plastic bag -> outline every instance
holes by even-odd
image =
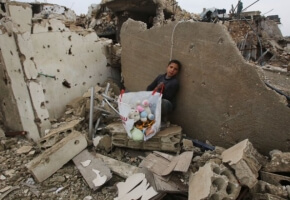
[[[139,100],[141,103],[144,99],[149,101],[149,107],[154,117],[155,122],[151,125],[150,130],[152,133],[148,135],[144,134],[144,141],[148,140],[149,139],[155,135],[160,129],[161,119],[161,110],[162,94],[154,91],[142,91],[138,92],[120,93],[118,100],[118,105],[119,113],[121,117],[124,127],[129,137],[132,138],[131,130],[134,129],[135,122],[134,119],[129,119],[129,114],[132,110],[136,108],[136,104]]]

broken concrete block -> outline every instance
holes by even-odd
[[[102,161],[92,154],[85,149],[84,151],[83,151],[73,158],[73,161],[79,170],[91,189],[96,190],[112,178],[112,175],[109,168]]]
[[[73,132],[74,128],[83,120],[81,119],[77,119],[66,123],[62,124],[58,127],[54,129],[51,129],[48,134],[43,137],[37,142],[38,146],[42,149],[46,149],[51,147],[69,134]]]
[[[32,9],[30,4],[25,3],[21,3],[17,2],[17,3],[8,4],[8,6],[9,14],[13,21],[18,24],[19,27],[17,28],[22,32],[30,32],[31,30],[31,29]]]
[[[5,134],[2,128],[0,126],[0,138],[5,138]]]
[[[263,194],[257,193],[252,196],[252,200],[286,200],[289,198],[285,198],[287,199],[281,197],[266,193],[267,194]]]
[[[266,194],[266,193],[282,198],[287,199],[288,197],[288,193],[285,187],[281,186],[276,186],[266,182],[260,180],[251,190],[250,192],[254,194],[258,193],[262,194]]]
[[[290,172],[290,152],[282,152],[278,150],[273,150],[269,153],[272,160],[266,164],[263,168],[264,171],[269,172]]]
[[[212,163],[208,162],[202,167],[194,174],[192,173],[190,177],[189,184],[189,198],[187,198],[191,200],[210,199],[215,199],[219,200],[226,199],[236,199],[240,192],[241,187],[238,182],[231,170],[225,167],[223,164],[219,165]]]
[[[258,68],[245,61],[228,31],[221,24],[186,22],[176,22],[152,29],[143,28],[142,22],[129,19],[122,26],[121,32],[122,44],[122,75],[126,83],[126,87],[133,91],[139,91],[147,87],[147,83],[151,82],[156,77],[156,71],[164,71],[163,65],[169,60],[163,53],[158,60],[153,61],[147,59],[155,56],[160,52],[164,52],[168,49],[173,49],[175,58],[179,59],[186,67],[186,73],[181,73],[182,87],[178,94],[178,105],[171,117],[171,121],[181,126],[185,134],[189,137],[204,141],[209,138],[219,146],[229,147],[242,138],[249,138],[255,146],[261,153],[265,154],[278,146],[283,151],[289,151],[289,140],[290,120],[289,109],[274,91],[267,89],[258,74]],[[174,33],[174,47],[167,41]],[[205,62],[207,67],[200,69],[195,66],[204,66]],[[238,20],[234,23],[248,23]],[[248,31],[240,37],[244,38]],[[228,78],[221,82],[221,78]],[[153,49],[151,44],[156,44]],[[142,73],[142,81],[139,80]],[[202,110],[199,105],[203,105]],[[223,51],[216,50],[223,49]]]
[[[145,174],[141,173],[137,173],[127,178],[125,182],[121,182],[117,183],[118,193],[118,197],[115,198],[115,200],[120,200],[137,199],[148,200],[157,195],[158,193],[150,186],[145,177]]]
[[[17,149],[16,153],[19,154],[24,154],[30,152],[32,148],[32,146],[22,146],[21,148]]]
[[[193,152],[191,151],[187,151],[189,152],[184,152],[181,154],[177,156],[171,156],[171,155],[159,152],[155,152],[150,154],[145,158],[142,161],[139,166],[140,167],[144,167],[158,175],[163,176],[169,175],[172,171],[181,172],[187,172],[191,162],[193,156]]]
[[[253,146],[249,141],[250,140],[246,139],[230,148],[226,150],[221,154],[223,163],[227,163],[235,170],[235,174],[241,184],[247,186],[251,189],[258,181],[257,179],[258,175],[258,171],[260,170],[261,166],[260,162],[264,162],[264,160],[263,156],[256,151]]]
[[[182,135],[182,128],[179,126],[171,126],[159,132],[154,136],[145,142],[142,142],[134,141],[128,137],[123,125],[121,122],[116,122],[111,124],[110,124],[105,128],[111,133],[112,137],[112,144],[115,146],[131,148],[136,149],[157,150],[160,150],[174,152],[179,152],[180,150],[180,143]]]
[[[98,149],[102,149],[106,151],[106,152],[110,152],[112,148],[112,141],[110,136],[108,135],[101,135],[103,136],[98,136],[93,139],[93,143],[97,150]]]
[[[260,176],[261,180],[266,182],[277,186],[281,186],[285,183],[290,183],[290,178],[289,176],[285,176],[272,173],[268,172],[265,172],[260,170]]]
[[[182,146],[183,150],[188,151],[192,151],[194,148],[194,146],[191,140],[187,139],[182,139]]]
[[[35,118],[38,120],[35,120],[37,125],[38,126],[41,133],[41,137],[45,135],[45,130],[50,128],[51,126],[51,124],[49,120],[49,114],[45,104],[45,97],[43,92],[43,88],[41,84],[33,81],[31,81],[26,85],[28,85],[30,96],[35,97],[31,99],[35,115]]]
[[[1,111],[5,117],[3,119],[7,128],[13,130],[22,130],[28,132],[27,137],[36,141],[40,138],[39,130],[35,122],[35,117],[32,104],[30,100],[30,96],[29,91],[27,87],[26,81],[24,79],[21,62],[21,58],[15,55],[19,55],[19,47],[17,43],[14,38],[5,33],[0,35],[0,41],[1,45],[10,48],[1,48],[1,64],[2,62],[0,73],[4,80],[0,85],[1,91],[0,97],[3,102],[5,102],[5,106],[3,106]]]
[[[49,177],[80,152],[87,147],[87,141],[84,135],[77,131],[73,131],[73,132],[49,149],[45,151],[40,155],[27,164],[26,166],[34,176],[38,182],[42,182]]]
[[[111,158],[97,153],[96,156],[98,158],[102,160],[113,172],[121,177],[126,178],[127,178],[132,175],[136,173],[138,173],[142,170],[139,168],[128,164]]]

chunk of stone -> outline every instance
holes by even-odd
[[[46,149],[49,148],[58,142],[72,132],[75,128],[82,120],[81,119],[78,119],[62,124],[58,127],[53,129],[50,129],[49,133],[42,138],[38,141],[38,146],[42,148],[42,149]]]
[[[87,141],[84,135],[77,131],[73,131],[73,132],[49,149],[45,151],[39,156],[34,159],[25,166],[31,171],[31,172],[38,182],[42,182],[53,174],[65,164],[83,150],[87,147]]]
[[[5,138],[5,133],[1,127],[0,128],[0,138]]]
[[[278,186],[282,186],[284,182],[285,183],[290,183],[290,177],[285,175],[285,176],[277,174],[276,174],[269,172],[261,171],[260,169],[260,178],[261,180],[274,185]],[[289,186],[290,188],[290,185]]]
[[[276,186],[266,182],[260,180],[251,190],[251,193],[255,194],[256,193],[264,194],[267,193],[275,196],[279,196],[279,197],[287,199],[288,197],[288,193],[285,187],[281,186]]]
[[[223,164],[219,165],[214,163],[208,162],[195,173],[190,175],[189,186],[189,200],[212,199],[220,200],[225,199],[236,199],[240,192],[241,187],[238,182],[231,170],[225,167]]]
[[[116,122],[109,124],[106,128],[106,129],[112,136],[112,145],[114,146],[125,147],[135,149],[156,150],[160,150],[174,152],[179,152],[181,147],[180,142],[181,142],[182,132],[182,128],[179,126],[173,125],[159,132],[154,136],[145,142],[133,141],[134,140],[129,138],[123,125],[121,122]]]
[[[112,148],[112,141],[110,136],[108,135],[101,135],[103,136],[98,136],[93,139],[93,143],[97,150],[98,149],[102,149],[106,151],[106,152],[110,152]]]
[[[21,148],[17,149],[16,153],[19,154],[24,154],[30,152],[30,151],[32,148],[32,146],[22,146]]]
[[[241,184],[247,186],[251,188],[258,182],[257,177],[258,177],[258,173],[262,165],[259,162],[264,163],[265,161],[263,156],[257,152],[257,151],[249,141],[250,140],[246,139],[226,150],[221,154],[223,163],[227,163],[233,168],[238,179]]]
[[[266,193],[265,194],[257,193],[252,196],[252,200],[287,200],[287,198],[283,198],[278,196]]]
[[[278,150],[274,150],[269,153],[271,158],[270,162],[267,163],[263,168],[264,171],[271,172],[290,172],[290,152],[282,152]]]

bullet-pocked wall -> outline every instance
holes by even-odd
[[[50,120],[59,118],[64,112],[66,104],[75,98],[80,96],[91,87],[103,82],[114,73],[111,68],[107,67],[106,48],[111,44],[111,40],[101,39],[93,32],[87,31],[79,27],[72,25],[73,23],[64,20],[54,19],[42,19],[33,17],[31,5],[23,3],[13,3],[6,3],[11,20],[3,24],[0,36],[3,62],[1,66],[1,71],[6,73],[7,79],[11,80],[11,88],[10,93],[16,103],[11,105],[15,105],[17,111],[15,119],[20,121],[16,123],[22,124],[16,128],[8,118],[4,119],[5,125],[9,125],[9,129],[22,129],[29,132],[29,137],[35,140],[44,134],[45,130],[50,128]],[[0,87],[7,87],[2,80]],[[7,109],[5,116],[11,115]],[[32,129],[32,124],[38,127]],[[8,101],[8,95],[6,101]]]
[[[203,141],[208,140],[214,145],[229,147],[238,142],[248,138],[260,152],[266,154],[273,149],[279,149],[283,151],[290,151],[289,141],[290,137],[290,110],[287,106],[286,99],[275,92],[267,88],[258,75],[258,68],[245,62],[228,32],[219,24],[195,22],[189,22],[171,23],[162,27],[155,27],[148,30],[144,23],[129,19],[123,24],[121,32],[122,56],[122,73],[124,77],[125,85],[130,91],[136,91],[145,90],[157,75],[165,72],[169,58],[181,60],[183,66],[179,76],[181,88],[177,96],[177,107],[170,119],[172,123],[180,125],[187,136]]]

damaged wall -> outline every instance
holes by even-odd
[[[260,78],[257,72],[258,68],[246,63],[229,34],[222,25],[194,22],[171,23],[163,27],[153,28],[147,31],[145,23],[128,20],[123,26],[121,32],[122,56],[122,72],[125,80],[125,84],[129,91],[137,91],[144,90],[158,74],[164,73],[171,54],[171,41],[173,40],[172,58],[180,60],[184,65],[179,76],[181,87],[178,97],[178,106],[172,116],[171,122],[181,126],[186,135],[201,140],[209,140],[214,145],[221,145],[227,147],[247,138],[262,152],[266,154],[271,150],[277,148],[283,151],[289,151],[290,110],[287,106],[285,98],[268,89]]]
[[[1,95],[1,109],[4,113],[4,123],[10,130],[24,130],[29,132],[29,137],[35,140],[39,139],[39,132],[43,135],[45,130],[50,128],[50,119],[57,119],[63,114],[66,104],[75,98],[80,96],[89,88],[105,81],[108,77],[112,75],[112,69],[107,67],[106,49],[107,45],[111,44],[111,40],[101,39],[97,36],[95,32],[89,32],[78,27],[72,26],[68,26],[65,21],[53,19],[36,19],[32,18],[32,9],[29,4],[17,3],[7,3],[7,9],[10,14],[10,18],[2,18],[0,39],[1,43],[1,74],[4,78],[0,85],[1,91],[6,91],[6,93]],[[11,113],[11,110],[18,111]]]

